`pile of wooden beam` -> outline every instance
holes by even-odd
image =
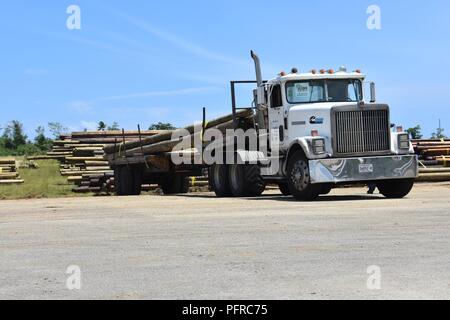
[[[419,158],[420,167],[419,168],[419,176],[418,181],[432,181],[436,182],[441,181],[450,181],[450,139],[444,139],[440,140],[434,139],[430,139],[426,140],[413,140],[414,149]]]
[[[46,156],[36,157],[31,157],[28,159],[55,159],[60,161],[60,171],[61,175],[67,177],[68,181],[75,185],[73,192],[100,192],[105,191],[105,184],[108,179],[113,176],[113,171],[104,157],[104,153],[103,148],[108,145],[117,145],[121,143],[137,141],[151,137],[166,131],[151,130],[147,131],[105,131],[83,132],[74,132],[69,135],[62,135],[58,140],[54,141],[53,148]]]
[[[19,174],[17,170],[16,160],[13,158],[0,158],[0,185],[4,185],[21,184],[25,181],[21,179]]]
[[[204,121],[202,130],[196,130],[195,126],[189,126],[182,129],[164,132],[154,136],[138,141],[127,142],[114,145],[110,145],[104,148],[105,154],[105,159],[111,161],[118,158],[125,157],[156,155],[166,154],[172,152],[174,147],[180,143],[181,139],[179,138],[172,138],[173,136],[177,137],[188,138],[193,142],[199,139],[202,141],[202,136],[207,129],[216,129],[224,133],[228,129],[232,129],[234,122],[232,114],[209,121]],[[237,120],[245,126],[252,127],[253,125],[253,111],[248,109],[240,110],[236,115]]]

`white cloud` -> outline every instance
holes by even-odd
[[[197,44],[193,43],[178,36],[174,34],[167,32],[155,27],[143,20],[133,17],[117,12],[115,12],[116,15],[127,21],[131,24],[139,28],[152,35],[172,44],[173,45],[196,56],[207,59],[221,62],[231,64],[247,65],[249,61],[245,61],[238,59],[216,52],[207,49]]]

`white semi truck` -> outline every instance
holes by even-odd
[[[256,81],[231,81],[232,109],[234,116],[241,108],[236,106],[235,86],[242,83],[257,83],[253,94],[254,128],[257,136],[267,140],[267,152],[252,149],[235,147],[232,151],[240,161],[196,165],[187,167],[168,165],[166,171],[150,166],[144,155],[141,160],[120,158],[110,162],[116,171],[125,165],[132,168],[130,175],[139,176],[138,183],[144,181],[151,183],[164,181],[166,193],[186,192],[185,183],[180,182],[180,178],[197,175],[200,169],[208,168],[211,187],[219,197],[236,196],[256,196],[262,193],[267,183],[277,183],[283,194],[290,195],[300,200],[315,200],[319,195],[329,193],[331,189],[342,184],[371,184],[377,186],[381,194],[389,198],[403,198],[411,191],[418,173],[418,161],[407,133],[400,130],[393,132],[390,120],[390,110],[387,104],[377,103],[375,97],[375,85],[371,82],[369,96],[365,96],[365,76],[358,70],[349,73],[343,66],[336,71],[324,70],[301,73],[294,67],[289,74],[282,72],[276,78],[269,81],[262,80],[260,60],[252,50],[251,55],[255,63]],[[136,194],[136,186],[130,189],[129,194]],[[241,128],[236,118],[234,129]],[[116,181],[116,186],[121,187],[120,181]],[[118,180],[124,174],[116,174]],[[277,166],[269,165],[275,161]]]

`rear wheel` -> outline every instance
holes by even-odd
[[[189,183],[187,179],[183,176],[179,174],[170,174],[163,178],[161,182],[160,181],[160,186],[162,190],[165,195],[169,195],[183,193],[187,193],[189,189]]]
[[[414,179],[398,179],[396,180],[384,180],[377,183],[377,187],[382,195],[387,198],[396,199],[403,198],[410,193],[414,185]]]
[[[322,186],[315,184],[311,184],[310,177],[308,161],[301,150],[294,153],[289,160],[288,165],[288,183],[289,189],[291,193],[296,199],[301,200],[312,201],[316,199],[320,194],[322,190]]]
[[[231,192],[234,197],[259,196],[261,195],[265,188],[265,183],[261,177],[260,170],[259,166],[255,165],[250,165],[234,164],[229,166],[228,175],[229,173],[229,181]]]
[[[133,194],[136,195],[140,195],[142,190],[143,176],[143,171],[141,168],[137,167],[135,168],[133,168]]]
[[[134,176],[133,170],[129,167],[125,166],[120,166],[122,167],[117,167],[115,171],[115,176],[116,194],[119,196],[126,196],[135,195]]]
[[[228,197],[232,195],[229,182],[228,173],[228,169],[226,165],[220,164],[216,164],[211,167],[209,177],[210,183],[217,197]]]

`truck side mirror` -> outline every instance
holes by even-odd
[[[375,84],[376,83],[372,82],[370,84],[370,102],[372,103],[376,102],[376,91]]]

